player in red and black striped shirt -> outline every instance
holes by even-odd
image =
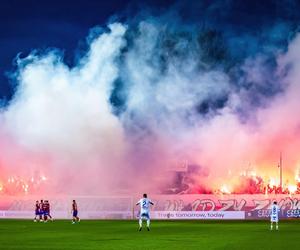
[[[43,206],[44,203],[42,199],[39,204],[39,214],[40,222],[44,221],[43,220],[43,217],[44,213],[43,208],[44,204]]]
[[[78,209],[77,204],[75,200],[73,200],[72,207],[72,211],[73,217],[72,224],[75,224],[76,220],[78,222],[80,222],[80,218],[78,216]]]
[[[44,222],[46,223],[48,219],[47,206],[47,202],[45,202],[47,201],[43,202],[42,207],[43,212]]]
[[[37,218],[40,214],[40,210],[39,201],[36,201],[35,208],[35,215],[34,222],[38,221],[37,220]]]
[[[51,219],[52,222],[53,220],[53,219],[50,213],[50,204],[48,200],[44,202],[46,202],[46,212],[47,216]]]

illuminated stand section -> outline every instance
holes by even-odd
[[[219,183],[219,187],[214,189],[205,186],[201,186],[201,182],[187,181],[192,180],[199,167],[195,166],[189,166],[189,168],[176,168],[173,174],[177,175],[174,182],[162,190],[160,195],[150,194],[149,195],[154,204],[150,214],[153,219],[205,219],[210,220],[217,219],[221,220],[232,219],[242,220],[247,219],[269,219],[271,205],[275,199],[280,207],[280,219],[287,219],[300,217],[300,185],[299,170],[293,178],[293,183],[282,182],[282,162],[280,157],[280,181],[275,178],[269,178],[265,180],[252,170],[246,171],[237,176],[236,186],[233,185],[232,179],[226,179],[230,182]],[[0,191],[0,218],[26,218],[30,219],[34,217],[34,206],[36,200],[46,199],[50,201],[51,209],[51,213],[55,219],[71,219],[71,208],[72,200],[76,199],[79,208],[80,218],[85,219],[136,219],[139,215],[139,207],[134,205],[140,197],[125,195],[94,196],[80,195],[47,195],[47,197],[42,195],[47,193],[47,187],[51,180],[42,173],[36,172],[34,175],[27,178],[23,178],[16,176],[9,176],[5,181],[1,180]]]

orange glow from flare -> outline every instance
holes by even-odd
[[[295,177],[296,182],[300,182],[300,169],[299,168],[296,174]]]
[[[31,177],[10,176],[6,180],[2,180],[2,182],[0,182],[0,193],[8,194],[12,195],[21,194],[26,194],[30,193],[35,192],[41,187],[42,183],[46,182],[48,178],[44,175],[43,174],[34,178],[33,176]]]
[[[231,192],[227,185],[226,186],[225,184],[221,186],[220,191],[224,194],[231,194]]]
[[[291,194],[294,194],[297,190],[297,186],[295,185],[288,185],[288,189]]]
[[[269,181],[269,185],[272,186],[277,186],[277,182],[275,178],[271,177]]]

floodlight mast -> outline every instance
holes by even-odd
[[[280,175],[280,188],[282,192],[282,166],[283,168],[282,163],[282,152],[280,152],[280,159],[278,167],[279,167]]]

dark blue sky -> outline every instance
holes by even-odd
[[[6,76],[6,72],[13,69],[13,60],[19,52],[24,56],[28,55],[33,49],[45,49],[49,47],[55,47],[64,50],[66,60],[72,61],[74,52],[78,47],[80,42],[84,43],[84,38],[88,35],[89,29],[97,25],[102,25],[106,23],[110,17],[116,14],[123,15],[134,13],[140,8],[141,4],[137,1],[121,1],[115,0],[103,1],[91,0],[59,1],[53,0],[49,1],[39,0],[5,0],[0,2],[0,53],[1,57],[0,64],[0,98],[10,99],[13,92],[13,87]],[[165,8],[173,1],[147,1],[147,5],[153,6],[156,8]]]
[[[89,29],[97,25],[104,25],[113,16],[126,21],[133,19],[135,15],[149,7],[161,14],[175,5],[183,20],[200,24],[204,22],[213,23],[222,30],[236,30],[236,34],[250,32],[253,37],[256,31],[260,36],[261,27],[270,25],[274,23],[288,23],[279,31],[278,40],[274,31],[276,42],[284,43],[289,30],[295,31],[300,18],[299,13],[300,6],[298,1],[286,0],[243,1],[223,0],[210,1],[206,0],[200,1],[178,1],[166,0],[162,1],[154,0],[141,1],[135,0],[131,1],[111,0],[77,0],[73,1],[41,0],[5,0],[0,2],[0,99],[9,100],[13,93],[13,86],[9,81],[6,72],[13,71],[13,60],[19,52],[23,57],[35,49],[58,48],[64,51],[66,63],[72,64],[76,50],[85,42],[85,37],[89,34]]]

